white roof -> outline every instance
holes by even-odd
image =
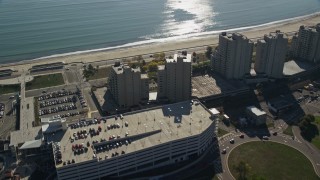
[[[216,108],[212,108],[210,109],[209,109],[212,114],[215,115],[220,114],[220,113]]]
[[[157,98],[157,92],[150,92],[149,95],[149,101],[155,101]]]
[[[229,119],[229,116],[225,114],[223,116],[227,119]]]
[[[43,124],[47,124],[50,123],[48,124],[55,122],[66,122],[66,118],[58,118],[48,117],[46,118],[41,118],[41,123]]]
[[[265,115],[266,113],[263,111],[259,109],[254,106],[250,106],[246,108],[248,110],[255,114],[257,116]]]
[[[39,148],[41,146],[42,142],[42,140],[40,139],[37,140],[27,141],[18,149],[26,149]]]
[[[169,59],[166,59],[167,64],[168,63],[177,62],[178,57],[182,57],[183,58],[183,62],[191,62],[192,57],[191,54],[188,54],[185,56],[181,54],[174,54],[174,57],[171,59],[167,58]]]

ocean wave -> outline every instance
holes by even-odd
[[[250,30],[254,29],[258,29],[268,27],[295,22],[299,21],[320,15],[320,11],[315,13],[311,14],[292,18],[281,20],[271,22],[258,25],[242,27],[227,29],[219,30],[204,32],[187,34],[176,36],[157,39],[150,36],[143,36],[139,38],[147,39],[147,40],[130,43],[125,44],[117,46],[102,48],[87,50],[71,52],[41,57],[33,59],[31,60],[38,60],[57,57],[70,56],[68,55],[82,54],[102,51],[106,51],[118,49],[123,48],[127,48],[139,46],[144,46],[157,43],[161,43],[177,41],[184,41],[188,39],[194,39],[203,38],[214,35],[217,35],[222,32],[241,32]]]

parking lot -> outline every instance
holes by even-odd
[[[83,113],[83,109],[87,107],[87,104],[80,90],[78,89],[68,89],[70,90],[61,89],[61,90],[50,92],[43,91],[41,96],[36,97],[36,98],[38,102],[38,114],[40,118],[46,118],[50,117],[55,118],[70,118],[74,117],[75,118]]]
[[[237,83],[230,81],[228,81],[216,75],[207,75],[203,76],[200,76],[192,77],[192,96],[195,97],[200,98],[213,95],[217,95],[219,94],[228,92],[233,91],[239,88],[243,88],[244,87],[240,84],[242,83]]]
[[[320,92],[318,88],[311,88],[307,89],[301,88],[292,93],[294,97],[306,114],[320,114]]]

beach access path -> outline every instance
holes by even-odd
[[[111,50],[83,53],[76,53],[68,55],[56,56],[52,57],[40,58],[32,60],[16,62],[17,63],[3,64],[0,65],[0,70],[6,69],[10,68],[18,71],[18,72],[22,69],[28,69],[35,65],[51,63],[58,62],[63,62],[67,64],[74,63],[93,63],[93,62],[110,60],[119,59],[127,57],[131,57],[139,55],[143,55],[152,54],[159,52],[165,52],[184,49],[188,49],[192,47],[202,47],[204,52],[206,46],[209,45],[218,44],[218,35],[209,35],[206,37],[202,37],[190,38],[173,41],[164,42],[151,44],[147,45],[135,46],[126,48],[122,48]],[[311,26],[320,23],[320,15],[315,15],[310,17],[306,17],[276,24],[265,25],[260,27],[242,31],[236,31],[243,34],[251,39],[257,39],[263,37],[264,34],[267,34],[276,30],[280,30],[287,33],[290,32],[297,31],[301,25]]]

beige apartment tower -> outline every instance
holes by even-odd
[[[320,24],[315,25],[317,26],[309,26],[311,27],[304,26],[300,26],[299,30],[298,35],[294,36],[292,40],[292,46],[291,44],[290,54],[295,58],[315,63],[319,63],[320,61]]]
[[[256,60],[254,66],[254,68],[257,74],[265,74],[269,77],[278,78],[282,78],[283,74],[283,70],[288,44],[288,39],[285,34],[279,31],[277,31],[264,36],[264,39],[258,40],[256,50]]]
[[[142,101],[148,100],[149,96],[149,80],[147,74],[141,74],[140,68],[132,68],[127,65],[121,64],[119,62],[114,65],[113,64],[109,79],[109,87],[110,91],[118,105],[123,108],[132,106],[137,105]]]
[[[166,59],[165,65],[158,66],[158,98],[167,98],[169,101],[174,102],[184,101],[190,99],[191,95],[191,77],[192,73],[191,66],[191,54],[184,55],[180,54],[175,54],[173,59]]]
[[[219,45],[213,53],[211,57],[211,66],[214,71],[222,75],[228,79],[242,79],[245,75],[249,75],[250,73],[252,57],[253,46],[253,42],[243,35],[238,33],[228,34],[224,32],[219,35]]]

